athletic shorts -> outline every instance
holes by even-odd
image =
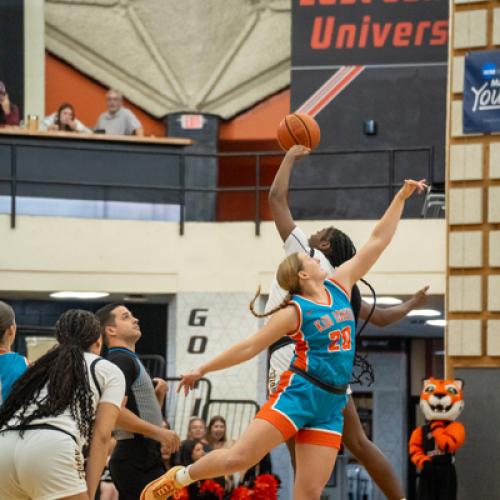
[[[0,499],[13,499],[54,500],[69,496],[76,495],[87,491],[87,486],[85,481],[84,462],[81,450],[70,436],[55,430],[36,429],[25,431],[21,439],[18,431],[6,431],[0,433]]]
[[[277,391],[271,395],[269,400],[265,403],[256,416],[273,424],[283,435],[285,441],[295,436],[296,442],[340,448],[343,428],[343,412],[348,400],[348,394],[334,394],[326,391],[314,385],[302,377],[290,371],[282,373]]]
[[[273,351],[270,358],[270,366],[268,374],[268,388],[270,395],[277,391],[281,376],[289,369],[295,350],[294,344],[287,344]],[[350,386],[347,387],[346,394],[351,395],[352,391]]]

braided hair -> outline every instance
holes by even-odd
[[[89,380],[87,367],[84,358],[84,352],[100,338],[100,323],[90,311],[71,309],[62,314],[56,324],[56,337],[59,344],[37,360],[15,383],[10,394],[0,409],[0,428],[6,427],[10,419],[15,416],[16,420],[15,426],[26,426],[35,419],[59,415],[69,408],[71,414],[85,443],[90,441],[95,414],[92,393]],[[48,392],[43,398],[38,399],[39,394],[45,386]],[[32,403],[37,406],[31,414],[27,412]]]
[[[277,281],[281,288],[288,291],[282,302],[274,308],[264,313],[259,313],[255,311],[254,306],[255,302],[260,295],[261,290],[260,285],[254,297],[250,303],[249,308],[253,315],[260,318],[269,316],[282,309],[288,306],[293,294],[297,294],[301,293],[300,278],[299,280],[298,273],[303,269],[303,265],[298,253],[293,253],[283,260],[279,266],[277,272]]]

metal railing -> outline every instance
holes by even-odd
[[[284,152],[234,152],[217,154],[187,151],[175,152],[141,151],[141,154],[151,154],[178,157],[178,184],[174,185],[158,184],[153,185],[116,182],[93,182],[62,180],[36,179],[27,177],[20,177],[17,173],[17,147],[27,148],[34,147],[29,144],[10,144],[11,152],[10,176],[0,176],[0,183],[8,183],[10,187],[10,225],[13,230],[16,226],[18,187],[24,185],[29,185],[127,189],[143,191],[160,191],[177,193],[180,207],[179,234],[183,235],[185,231],[186,215],[186,193],[255,193],[255,211],[254,216],[255,234],[260,236],[260,228],[262,220],[261,207],[261,194],[270,189],[269,185],[261,186],[261,166],[264,158],[270,158],[283,156]],[[251,185],[226,187],[191,186],[186,184],[186,163],[188,158],[246,158],[250,157],[255,159],[255,183]],[[386,155],[386,163],[388,170],[388,181],[384,183],[363,183],[335,185],[329,184],[290,187],[290,192],[304,192],[345,190],[369,190],[379,188],[388,189],[388,203],[392,198],[395,189],[398,185],[395,181],[395,158],[398,153],[425,153],[427,158],[426,168],[428,181],[432,183],[433,175],[434,151],[432,147],[415,147],[413,148],[401,148],[360,150],[343,150],[339,151],[331,150],[313,152],[310,157],[345,157],[349,155],[368,155],[379,154]],[[68,145],[54,145],[49,142],[37,144],[36,148],[71,149]],[[92,147],[87,146],[86,150],[93,151]]]
[[[259,410],[259,406],[255,401],[249,400],[221,399],[211,399],[212,385],[208,379],[202,378],[196,384],[194,390],[189,392],[185,397],[183,393],[177,394],[178,385],[181,379],[177,377],[167,377],[166,381],[170,384],[166,402],[166,417],[171,427],[181,438],[186,437],[190,420],[194,417],[201,417],[207,424],[213,416],[222,416],[226,421],[226,432],[229,439],[238,439]]]

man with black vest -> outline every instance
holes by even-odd
[[[175,432],[162,428],[162,409],[168,385],[163,379],[151,379],[135,351],[135,346],[141,336],[139,322],[125,306],[118,304],[110,304],[98,310],[96,314],[101,324],[102,331],[108,350],[107,358],[121,369],[125,377],[126,383],[125,399],[126,403],[117,420],[117,428],[114,433],[117,443],[109,463],[111,475],[120,495],[120,500],[137,500],[143,488],[150,482],[166,471],[161,458],[160,447],[172,453],[179,448],[179,439]]]

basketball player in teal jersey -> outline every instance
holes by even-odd
[[[319,499],[334,466],[341,440],[343,421],[342,412],[347,402],[346,389],[351,376],[354,351],[354,319],[347,291],[368,272],[391,241],[401,216],[406,199],[416,191],[423,192],[425,183],[407,180],[377,225],[368,241],[354,257],[337,268],[329,281],[318,260],[305,253],[294,253],[283,261],[278,270],[278,283],[289,293],[284,302],[268,313],[273,315],[270,321],[254,335],[234,345],[199,368],[183,376],[178,389],[184,388],[186,393],[206,374],[240,364],[255,356],[284,335],[291,335],[297,343],[297,354],[289,370],[282,375],[278,389],[260,411],[233,448],[216,450],[188,467],[175,467],[143,489],[141,500],[166,499],[194,481],[231,474],[249,468],[261,460],[271,449],[294,436],[296,437],[296,470],[294,499]]]
[[[339,266],[354,255],[356,250],[349,236],[334,227],[325,228],[308,238],[304,232],[298,227],[293,219],[288,202],[290,176],[295,161],[309,154],[310,150],[302,146],[293,146],[286,154],[275,177],[269,193],[269,205],[278,231],[284,243],[283,248],[287,255],[299,251],[308,252],[313,249],[315,257],[319,258],[322,267],[330,274]],[[343,443],[361,464],[363,464],[377,485],[389,500],[401,500],[404,496],[401,485],[390,463],[376,445],[368,439],[362,426],[352,397],[349,397],[344,413]],[[384,308],[375,307],[373,311],[371,305],[361,300],[361,296],[358,288],[355,284],[351,292],[351,303],[356,321],[360,318],[380,327],[395,323],[401,319],[413,309],[420,307],[425,303],[428,286],[417,292],[408,300],[396,306]],[[269,378],[269,390],[274,393],[281,375],[289,366],[294,353],[294,345],[285,337],[271,347]],[[286,291],[282,290],[274,279],[270,287],[266,311],[273,308],[283,300]],[[294,453],[294,441],[287,442],[293,463]]]

